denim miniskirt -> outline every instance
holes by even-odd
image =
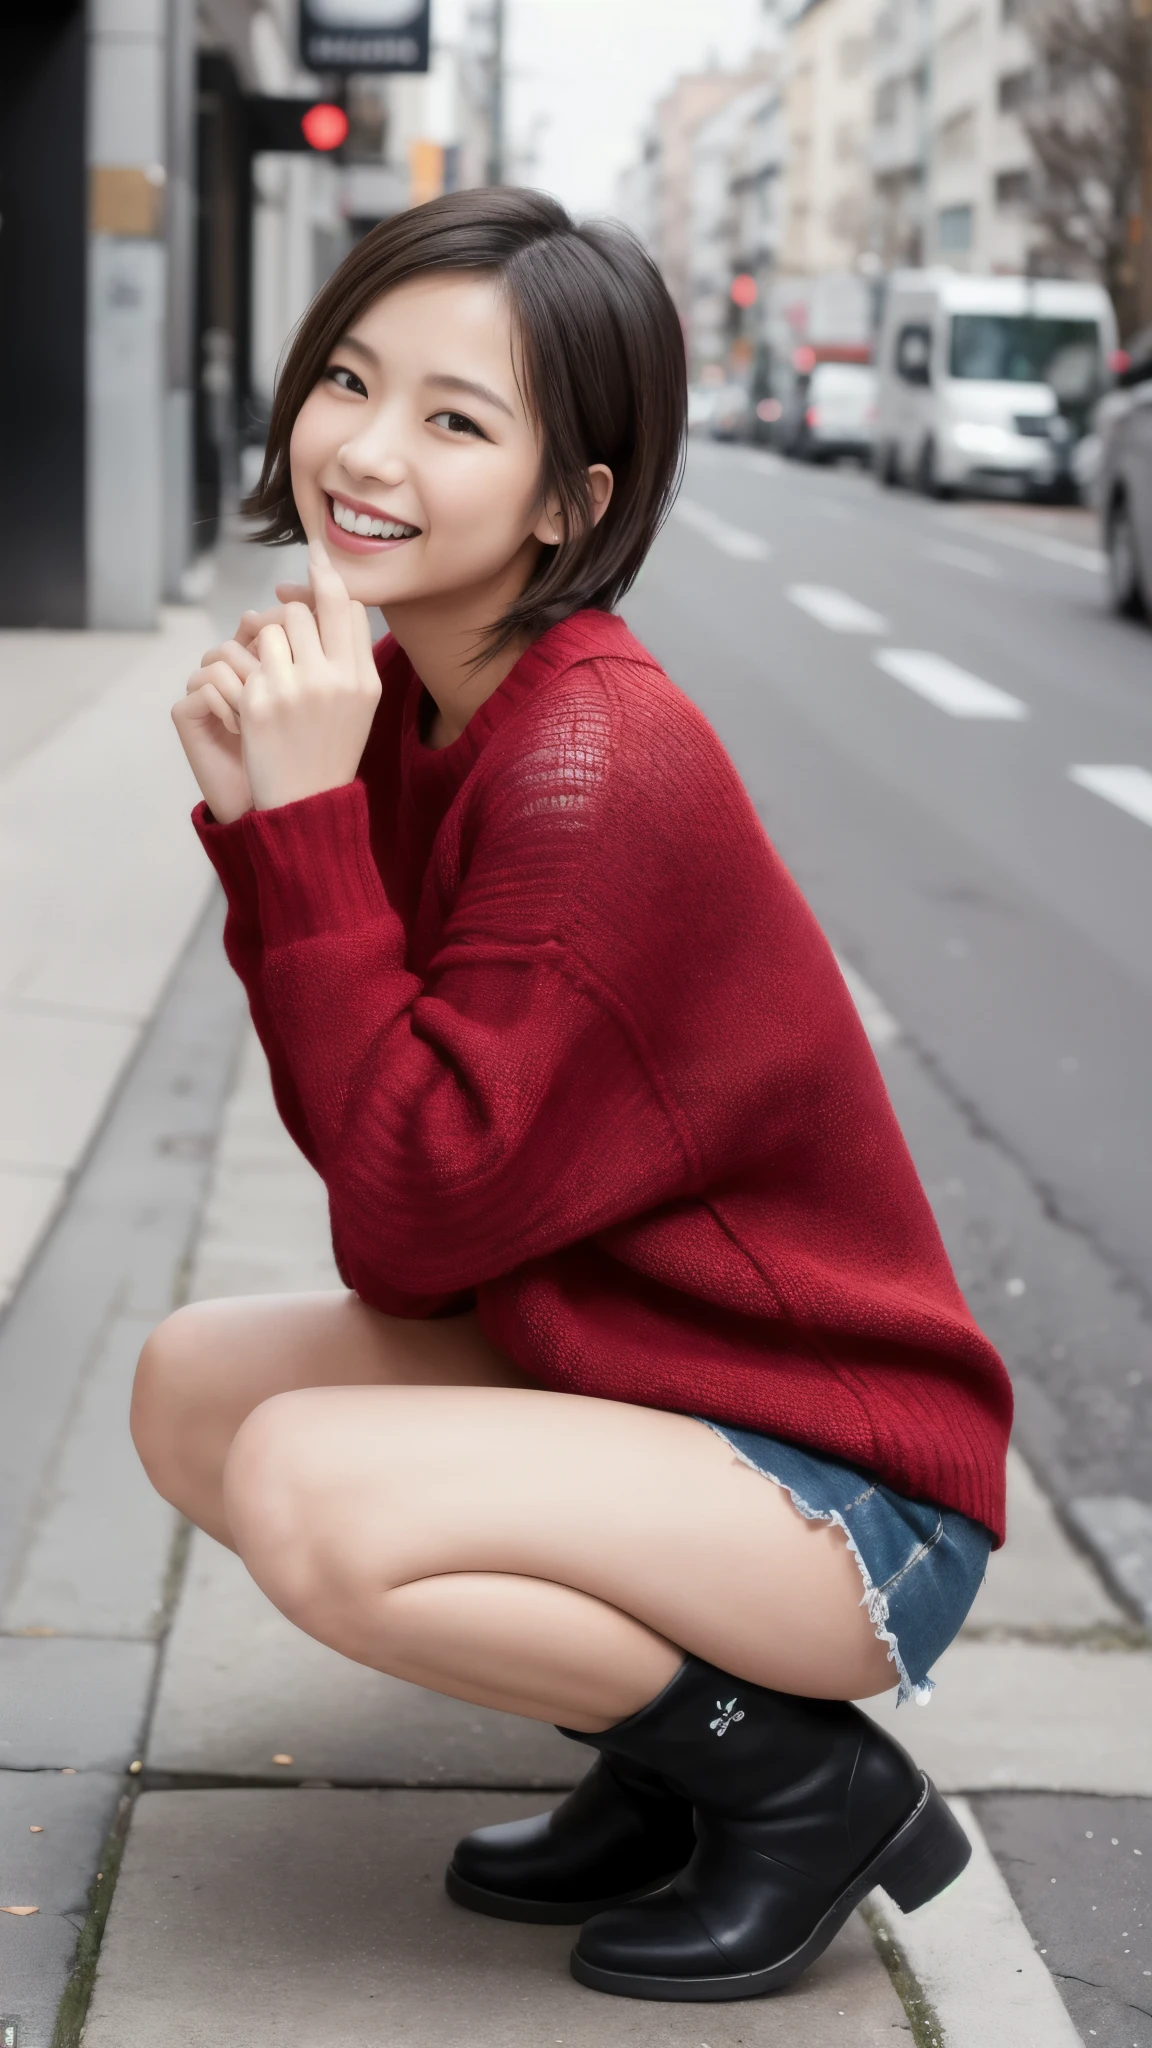
[[[923,1705],[932,1694],[931,1667],[958,1633],[983,1580],[992,1543],[988,1529],[957,1511],[911,1500],[838,1461],[763,1434],[698,1417],[731,1446],[741,1461],[787,1490],[797,1511],[807,1519],[830,1521],[844,1529],[864,1584],[862,1602],[899,1675],[898,1703],[913,1697]]]

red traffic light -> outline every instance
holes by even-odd
[[[758,290],[755,278],[750,273],[740,273],[733,278],[730,289],[730,295],[733,302],[737,307],[744,309],[750,308],[756,304],[758,296]]]
[[[321,102],[310,106],[301,118],[300,126],[306,141],[313,149],[323,152],[338,148],[346,139],[349,129],[348,117],[342,109],[334,104]]]

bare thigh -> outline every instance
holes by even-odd
[[[221,1474],[233,1437],[253,1410],[277,1394],[309,1388],[413,1385],[526,1386],[531,1383],[485,1336],[474,1313],[442,1319],[409,1320],[380,1314],[349,1292],[211,1300],[188,1305],[165,1320],[146,1341],[138,1366],[132,1401],[132,1436],[153,1484],[186,1515],[220,1540],[231,1543],[220,1500]]]
[[[554,1662],[566,1631],[579,1642],[580,1614],[509,1590],[545,1581],[618,1610],[661,1638],[747,1679],[809,1694],[856,1697],[887,1688],[894,1676],[861,1603],[862,1581],[840,1530],[801,1519],[782,1490],[744,1465],[713,1431],[680,1414],[542,1390],[474,1385],[312,1389],[262,1405],[238,1435],[226,1474],[227,1511],[241,1554],[264,1590],[303,1628],[361,1661],[477,1698],[467,1672],[472,1625],[492,1646],[493,1669],[538,1630]],[[544,1697],[529,1671],[519,1685],[523,1698]],[[519,1617],[499,1649],[495,1640],[513,1608]]]

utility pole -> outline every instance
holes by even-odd
[[[505,177],[505,112],[504,97],[505,75],[505,0],[492,0],[492,36],[489,112],[490,120],[490,144],[488,164],[488,184],[501,186]]]
[[[1140,64],[1140,155],[1137,206],[1130,228],[1134,249],[1136,323],[1140,330],[1152,325],[1152,0],[1134,0],[1133,13],[1139,26]]]

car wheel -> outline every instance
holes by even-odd
[[[919,489],[924,495],[937,500],[944,500],[955,496],[955,488],[940,481],[937,472],[935,442],[929,435],[923,444],[917,469],[917,480]]]
[[[1108,580],[1112,607],[1119,615],[1135,618],[1146,617],[1147,609],[1132,521],[1126,501],[1121,498],[1114,503],[1109,516],[1107,534]]]
[[[880,445],[875,454],[874,461],[874,470],[881,487],[892,489],[900,484],[899,466],[896,446],[894,442],[889,441]]]

